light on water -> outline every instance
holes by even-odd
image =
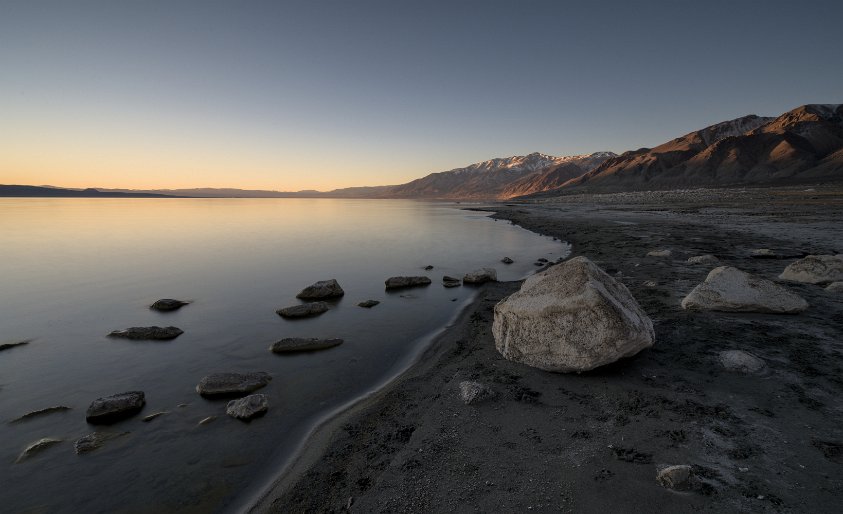
[[[288,457],[320,415],[361,395],[407,365],[432,333],[446,324],[475,291],[471,287],[442,288],[442,275],[459,276],[481,266],[495,267],[501,280],[514,280],[532,271],[536,257],[557,258],[566,255],[567,246],[479,213],[460,210],[452,205],[415,201],[309,199],[0,199],[0,234],[4,243],[0,261],[0,344],[31,338],[32,344],[0,352],[0,474],[4,510],[44,509],[51,512],[219,510],[237,500],[235,494],[258,487]],[[271,398],[267,416],[247,424],[225,416],[225,402],[202,399],[194,388],[204,375],[220,371],[268,371],[274,379],[261,391]],[[312,282],[335,277],[347,293],[325,315],[292,322],[275,315],[275,309],[296,304],[295,293]],[[97,397],[133,390],[144,390],[148,403],[140,415],[105,428],[85,423],[85,408]],[[322,352],[280,356],[267,349],[278,338],[295,337],[343,337],[345,344]],[[175,325],[186,332],[170,342],[113,340],[104,336],[113,330],[144,325]],[[72,441],[95,430],[130,433],[89,454],[76,456]],[[428,287],[386,292],[383,280],[394,275],[428,275],[434,282]],[[25,446],[45,436],[64,440],[21,464],[13,463]],[[158,298],[177,298],[193,302],[175,313],[160,313],[147,308]],[[54,405],[66,405],[73,408],[18,423],[5,423],[25,413]],[[358,307],[357,303],[370,298],[382,302],[371,310]],[[157,411],[169,412],[145,424],[140,418]],[[207,416],[219,417],[208,425],[197,425]],[[505,255],[516,260],[509,266],[499,262]]]

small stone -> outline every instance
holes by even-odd
[[[91,452],[103,446],[105,442],[130,434],[127,432],[116,433],[104,432],[95,432],[78,439],[74,444],[75,452],[79,455]]]
[[[322,301],[317,301],[315,302],[302,304],[284,308],[277,310],[276,313],[282,317],[289,318],[298,318],[314,316],[321,314],[329,310],[328,304]]]
[[[164,327],[152,326],[147,327],[132,327],[122,330],[116,330],[107,335],[113,337],[124,338],[132,340],[170,340],[176,338],[184,332],[180,329],[173,326]]]
[[[843,292],[843,281],[838,281],[830,284],[824,289],[829,292],[838,293]]]
[[[672,251],[668,249],[663,249],[665,250],[656,250],[648,252],[647,255],[649,257],[658,257],[662,258],[665,257],[669,257],[672,255]]]
[[[750,250],[750,255],[752,258],[763,259],[768,259],[779,258],[779,256],[772,250],[768,248],[764,248],[762,249],[754,249]]]
[[[496,269],[492,268],[481,268],[466,274],[463,278],[463,282],[469,284],[480,284],[492,281],[497,281]]]
[[[12,423],[17,423],[28,420],[32,418],[56,412],[61,412],[71,410],[71,408],[66,406],[58,405],[32,411],[25,414],[9,422]]]
[[[442,280],[443,286],[447,288],[459,287],[463,284],[460,279],[453,277],[445,275]]]
[[[62,441],[61,439],[47,438],[42,438],[26,447],[26,448],[19,456],[15,462],[20,463],[34,455]]]
[[[344,295],[344,291],[338,283],[336,279],[328,279],[330,280],[319,281],[305,288],[295,296],[298,298],[308,300],[318,300],[322,299],[340,297]]]
[[[343,343],[343,339],[334,338],[330,339],[308,338],[284,338],[274,343],[269,349],[274,353],[288,353],[314,351],[331,348],[339,345]]]
[[[385,282],[386,289],[395,289],[411,287],[427,286],[432,282],[429,277],[421,276],[397,276],[388,278]]]
[[[190,302],[183,301],[175,299],[159,299],[150,306],[150,309],[161,311],[171,311],[180,309],[183,305],[188,305]]]
[[[217,419],[217,416],[209,416],[205,418],[204,418],[198,422],[198,425],[206,425],[212,422]]]
[[[371,300],[366,300],[362,302],[358,303],[358,306],[365,308],[371,308],[379,304],[380,302],[376,300],[373,300],[369,299]]]
[[[646,287],[651,288],[656,287],[659,285],[654,281],[646,281],[642,284]]]
[[[727,370],[751,374],[760,372],[766,370],[766,363],[761,359],[750,353],[740,350],[727,350],[719,353],[719,359],[722,366]]]
[[[505,264],[511,264],[515,261],[509,257],[503,257],[505,258],[501,259],[501,262]]]
[[[434,266],[430,265],[428,265],[423,268],[423,269],[427,271],[434,269]]]
[[[146,416],[141,420],[144,422],[149,422],[155,419],[156,418],[169,413],[169,411],[159,411]]]
[[[687,259],[686,263],[690,265],[702,264],[706,264],[715,265],[720,263],[719,259],[715,256],[711,254],[704,254],[706,255],[694,256]]]
[[[484,400],[494,397],[495,393],[492,389],[476,381],[462,381],[459,385],[461,399],[466,404],[478,403]]]
[[[266,395],[262,394],[255,394],[229,402],[226,408],[226,412],[229,416],[246,421],[250,420],[256,417],[261,416],[267,412],[268,408],[268,399]]]
[[[93,401],[87,410],[86,415],[86,419],[88,423],[96,424],[103,423],[111,423],[133,415],[139,412],[145,404],[145,396],[143,392],[139,391],[133,391],[100,398]]]
[[[684,490],[689,488],[691,476],[691,466],[687,465],[672,465],[664,468],[658,472],[656,479],[659,484],[666,488],[677,490]]]
[[[236,373],[230,372],[223,373],[213,373],[202,378],[196,387],[196,391],[201,395],[207,397],[221,396],[242,395],[249,393],[266,386],[272,379],[271,375],[265,372]]]

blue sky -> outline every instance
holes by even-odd
[[[843,103],[843,39],[839,27],[843,6],[840,1],[622,2],[459,1],[161,2],[28,2],[0,1],[0,146],[0,183],[52,184],[73,187],[235,187],[291,190],[395,183],[494,157],[540,152],[559,155],[626,150],[655,145],[695,129],[746,114],[776,115],[803,103]]]

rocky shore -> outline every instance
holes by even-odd
[[[786,267],[806,254],[837,255],[843,252],[843,196],[840,189],[818,188],[711,190],[568,197],[533,203],[495,205],[496,217],[573,244],[572,257],[585,256],[626,287],[654,323],[655,345],[629,358],[583,373],[553,373],[504,359],[496,349],[492,331],[494,305],[519,289],[521,283],[484,283],[478,298],[408,371],[384,389],[319,427],[300,456],[252,508],[256,512],[789,512],[838,512],[843,480],[843,295],[830,287],[780,278]],[[681,301],[718,266],[728,266],[770,281],[807,301],[807,308],[795,314],[683,310]]]

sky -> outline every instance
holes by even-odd
[[[0,183],[113,188],[229,187],[288,191],[402,183],[428,174],[493,158],[539,152],[562,156],[608,150],[618,152],[656,145],[707,125],[748,114],[777,115],[805,103],[843,103],[843,2],[833,1],[509,1],[250,1],[75,1],[0,0]]]

